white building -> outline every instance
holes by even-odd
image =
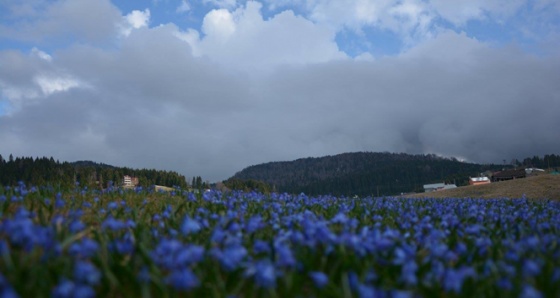
[[[470,177],[469,180],[469,185],[476,185],[487,184],[491,183],[490,179],[487,177]]]
[[[136,177],[132,177],[128,175],[125,175],[123,178],[123,186],[126,187],[133,187],[138,185],[138,178]]]
[[[457,186],[454,184],[436,183],[434,184],[427,184],[423,186],[425,192],[430,192],[448,189],[456,188]]]

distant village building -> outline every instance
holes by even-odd
[[[158,185],[154,185],[154,190],[157,192],[170,192],[175,191],[175,189],[170,187],[162,186]]]
[[[497,172],[492,175],[492,182],[496,182],[510,180],[524,178],[527,176],[525,169],[508,169],[510,170],[505,170],[498,172]]]
[[[541,174],[547,172],[543,169],[537,168],[526,168],[525,171],[527,175],[536,175]]]
[[[134,187],[138,185],[139,183],[138,178],[136,177],[132,177],[128,175],[125,175],[123,178],[123,187]]]
[[[423,186],[426,193],[429,192],[444,190],[449,189],[456,188],[458,187],[454,184],[436,183],[434,184],[427,184]]]
[[[487,184],[491,183],[490,179],[487,177],[470,177],[469,180],[469,185],[478,185]]]

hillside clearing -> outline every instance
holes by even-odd
[[[524,197],[534,199],[541,199],[545,198],[555,200],[560,200],[560,175],[552,175],[548,174],[519,179],[492,183],[483,185],[458,187],[458,188],[426,193],[411,194],[403,197],[419,198],[423,197],[438,198],[452,197],[463,198],[469,197],[472,198],[497,198],[501,197],[516,198]]]

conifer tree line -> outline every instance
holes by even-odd
[[[39,186],[48,185],[55,187],[65,188],[72,187],[78,182],[81,186],[86,186],[90,188],[106,188],[111,181],[115,187],[122,184],[123,178],[126,175],[138,178],[139,185],[145,187],[153,185],[159,185],[172,187],[177,186],[183,188],[188,188],[185,176],[173,171],[166,171],[151,169],[134,169],[126,167],[116,167],[104,164],[89,161],[67,162],[60,162],[52,157],[35,157],[13,157],[11,153],[7,160],[0,154],[0,186],[7,186],[15,185],[20,181],[33,185]]]
[[[267,194],[275,190],[267,183],[261,181],[250,179],[246,180],[230,178],[230,179],[223,181],[223,183],[227,188],[235,190],[241,190],[247,192],[254,191]]]
[[[206,189],[210,188],[210,183],[208,182],[203,182],[202,178],[201,176],[197,176],[192,178],[191,187],[194,189]]]
[[[531,167],[541,168],[544,169],[548,169],[560,167],[560,155],[551,154],[547,154],[542,157],[536,156],[531,157],[533,158],[526,158],[521,162],[517,160],[514,161],[514,164],[518,166]]]

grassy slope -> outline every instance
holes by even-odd
[[[429,197],[433,198],[454,197],[489,198],[509,197],[510,198],[519,198],[524,195],[528,198],[532,198],[536,199],[545,198],[556,200],[560,200],[560,175],[555,175],[545,174],[526,178],[475,186],[466,186],[453,189],[429,193],[423,193],[408,195],[405,197]]]

